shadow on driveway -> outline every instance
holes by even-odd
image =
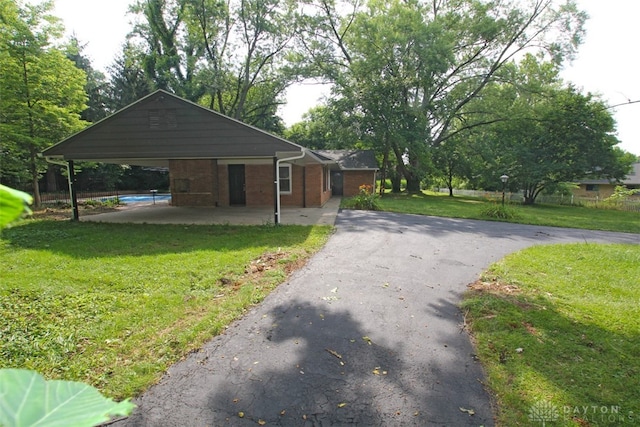
[[[532,245],[580,241],[638,243],[638,236],[511,224],[371,212],[343,211],[338,215],[337,230],[325,247],[302,268],[223,334],[169,370],[163,380],[136,401],[139,407],[131,417],[115,424],[131,426],[253,426],[257,424],[291,426],[466,426],[493,425],[491,396],[483,388],[484,374],[476,361],[458,304],[467,285],[492,263],[507,254]]]

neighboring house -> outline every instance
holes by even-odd
[[[585,197],[603,199],[611,196],[614,192],[616,186],[623,185],[630,189],[640,189],[640,163],[636,163],[632,165],[632,170],[620,184],[607,179],[586,179],[578,182],[579,188],[574,191],[574,195],[580,197]]]
[[[361,184],[374,184],[378,166],[372,151],[313,151],[188,101],[162,90],[158,90],[76,134],[45,150],[42,154],[47,160],[55,162],[87,161],[168,168],[173,206],[222,206],[239,205],[251,207],[272,206],[318,207],[324,205],[333,194],[356,195]],[[343,181],[332,182],[332,177]]]

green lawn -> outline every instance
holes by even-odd
[[[504,427],[538,425],[571,426],[606,426],[637,425],[640,421],[640,270],[640,245],[612,245],[575,244],[533,247],[507,257],[493,266],[470,289],[462,304],[466,322],[473,337],[479,359],[485,368],[488,378],[488,386],[497,404],[497,424]],[[545,205],[508,205],[508,210],[516,216],[508,221],[539,225],[640,233],[640,217],[638,213],[580,207]],[[467,197],[454,197],[426,192],[418,195],[386,195],[376,201],[382,211],[471,219],[496,220],[485,216],[484,212],[501,202]]]
[[[105,224],[31,219],[4,231],[0,240],[0,366],[38,370],[48,378],[61,378],[89,382],[114,399],[135,396],[160,378],[166,368],[213,337],[285,279],[290,270],[296,268],[324,244],[332,231],[330,227],[274,226],[209,226]],[[617,366],[611,381],[635,385],[639,375],[637,315],[639,285],[626,279],[640,277],[638,247],[615,247],[604,252],[596,245],[578,245],[570,250],[541,247],[524,253],[520,261],[508,262],[491,273],[505,283],[517,283],[519,291],[515,295],[498,292],[471,296],[464,305],[478,342],[479,354],[488,371],[501,408],[501,416],[513,412],[515,418],[504,418],[506,427],[522,420],[529,406],[541,396],[520,387],[520,382],[531,390],[543,390],[544,398],[554,405],[603,403],[633,408],[640,414],[636,391],[601,381],[595,384],[582,379],[608,376],[609,366]],[[518,207],[518,222],[622,231],[640,233],[640,216],[636,213],[553,206]],[[483,219],[482,210],[493,202],[467,198],[424,194],[415,196],[387,196],[378,201],[384,210],[438,216]],[[572,391],[560,392],[569,380],[585,386],[590,394],[580,396]],[[534,360],[556,360],[546,349],[558,347],[563,352],[558,363],[527,365]],[[517,346],[526,349],[514,355],[515,331],[528,331]],[[611,357],[586,365],[603,348]],[[493,370],[492,360],[497,354],[509,362]],[[523,326],[529,324],[548,335],[538,337]],[[542,369],[560,366],[566,377]],[[506,377],[508,386],[502,386],[494,378]],[[577,302],[577,308],[569,308],[568,296]],[[543,340],[545,352],[536,347],[538,339]],[[629,370],[620,369],[621,361],[628,361]],[[525,272],[513,279],[522,264]],[[575,284],[563,290],[569,279]],[[577,339],[573,329],[583,331]],[[620,329],[611,334],[611,324]],[[514,365],[515,372],[503,370]],[[595,280],[587,275],[600,274]],[[519,359],[528,363],[511,363]]]
[[[637,233],[640,233],[640,213],[570,206],[544,205],[525,206],[513,204],[508,206],[517,216],[508,222],[539,225]],[[377,200],[382,211],[471,219],[496,220],[483,215],[483,210],[499,201],[467,197],[450,197],[444,194],[424,192],[420,194],[409,195],[405,194],[394,195],[389,193]]]
[[[489,386],[498,403],[498,426],[541,425],[543,420],[554,426],[609,426],[636,425],[640,420],[640,277],[640,245],[615,245],[571,244],[533,247],[511,255],[496,264],[470,289],[462,306],[467,323],[475,338],[478,355],[486,369]]]
[[[330,234],[332,228],[295,226],[269,227],[138,225],[77,223],[65,221],[27,221],[3,231],[0,243],[0,367],[23,368],[37,370],[48,378],[61,378],[89,382],[111,397],[120,398],[133,396],[158,380],[167,367],[214,336],[252,305],[260,302],[269,291],[284,280],[290,270],[298,266],[323,245]]]

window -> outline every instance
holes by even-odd
[[[597,191],[599,190],[599,186],[596,184],[586,184],[586,191]]]
[[[291,194],[292,190],[291,179],[291,171],[292,169],[290,164],[289,164],[279,166],[279,185],[281,194]]]
[[[329,191],[330,189],[330,171],[328,166],[323,166],[323,191]]]

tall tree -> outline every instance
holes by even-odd
[[[284,137],[291,141],[309,148],[316,149],[332,149],[351,148],[356,143],[360,141],[360,136],[348,127],[346,123],[341,122],[339,114],[335,114],[337,109],[333,109],[326,106],[319,106],[311,109],[302,116],[302,121],[294,124],[284,132]]]
[[[494,184],[500,174],[506,173],[512,185],[524,191],[524,204],[533,204],[540,193],[561,183],[579,180],[588,176],[600,178],[622,179],[630,165],[615,147],[619,142],[615,136],[615,121],[603,102],[590,94],[583,94],[571,86],[564,86],[558,76],[558,69],[554,64],[541,62],[532,56],[526,56],[518,67],[512,67],[511,83],[492,84],[481,99],[469,104],[476,112],[485,111],[484,115],[497,119],[483,130],[484,147],[483,154],[489,166],[487,170],[492,171]]]
[[[44,161],[37,156],[47,146],[85,127],[79,116],[86,107],[86,95],[84,89],[86,78],[84,72],[76,67],[73,62],[66,58],[64,53],[51,44],[61,35],[61,27],[56,19],[49,14],[53,6],[53,2],[46,2],[36,5],[26,5],[10,0],[0,0],[0,10],[2,14],[0,21],[0,91],[3,95],[0,99],[0,130],[3,136],[2,163],[2,179],[20,179],[20,170],[27,170],[34,197],[34,205],[39,206],[41,201],[38,181],[42,172],[46,169]],[[17,175],[8,177],[12,173]]]
[[[106,77],[101,71],[94,69],[89,58],[85,54],[85,46],[74,34],[70,39],[66,47],[66,54],[67,58],[74,62],[77,67],[85,72],[86,76],[86,83],[85,90],[87,94],[87,109],[81,113],[81,118],[88,122],[94,123],[104,118],[108,115],[108,85]]]
[[[287,56],[294,28],[292,14],[295,2],[282,2],[275,0],[240,0],[232,2],[216,0],[139,0],[131,10],[143,18],[134,30],[132,40],[142,40],[141,47],[145,50],[144,70],[157,87],[167,89],[195,102],[199,102],[228,116],[275,131],[282,130],[282,124],[274,119],[287,87],[297,78]]]
[[[332,0],[308,0],[307,26],[303,33],[303,46],[319,74],[330,78],[335,84],[335,96],[353,99],[353,114],[361,117],[369,132],[375,136],[380,151],[392,153],[410,191],[418,191],[421,178],[427,171],[429,147],[436,147],[449,138],[481,124],[466,121],[464,116],[465,106],[480,95],[489,83],[496,80],[500,70],[526,51],[542,52],[557,63],[572,55],[580,40],[585,14],[578,11],[572,0],[558,6],[554,0],[513,1],[443,0],[438,2],[389,0],[371,0],[364,7],[359,0],[348,1],[338,4]]]
[[[154,84],[145,72],[143,63],[145,55],[141,50],[128,41],[122,48],[122,52],[115,58],[113,63],[108,68],[110,76],[109,81],[109,94],[107,102],[107,109],[111,114],[127,106],[154,91]]]

